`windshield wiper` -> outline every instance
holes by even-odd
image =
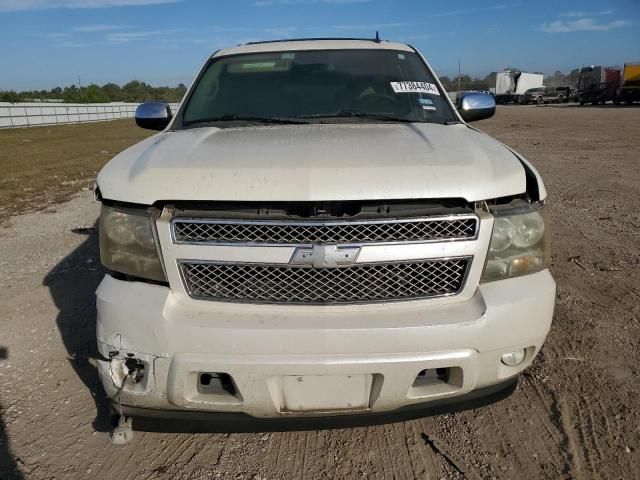
[[[190,126],[202,124],[206,124],[220,122],[231,122],[235,121],[242,122],[253,122],[269,124],[305,124],[310,123],[305,120],[300,118],[288,117],[251,116],[227,114],[218,117],[214,117],[187,122],[185,122],[184,126]]]
[[[403,118],[389,115],[370,113],[343,111],[333,114],[325,114],[302,116],[301,118],[307,119],[340,118],[359,118],[406,123],[424,123],[419,120]]]

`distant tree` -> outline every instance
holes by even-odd
[[[490,87],[484,79],[476,78],[472,78],[471,76],[464,74],[459,77],[455,77],[448,82],[449,87],[448,90],[451,91],[457,91],[459,86],[462,91],[476,90],[481,91],[486,90]]]
[[[545,77],[545,85],[550,86],[576,86],[577,84],[579,73],[579,69],[573,69],[569,74],[565,75],[561,71],[557,70],[552,75]]]
[[[11,103],[19,102],[20,98],[19,94],[17,92],[13,91],[2,91],[4,92],[0,92],[0,101],[7,102],[13,102]]]
[[[102,86],[102,90],[106,97],[108,102],[115,102],[122,101],[122,94],[120,86],[114,83],[110,82]]]
[[[447,76],[443,76],[439,78],[444,87],[447,91],[451,90],[451,79]]]
[[[69,86],[63,89],[62,96],[63,100],[67,103],[79,103],[81,100],[81,93],[79,89],[74,85]]]
[[[145,83],[135,80],[122,86],[122,91],[125,101],[132,102],[140,102],[156,100],[161,100],[163,99],[158,97],[152,86]]]
[[[483,82],[487,84],[487,89],[496,87],[496,82],[497,72],[490,72],[483,80]]]
[[[101,87],[95,84],[91,84],[83,89],[83,100],[88,103],[104,103],[109,102],[109,98],[102,89]]]
[[[176,87],[175,92],[178,97],[180,97],[175,101],[181,101],[187,91],[187,87],[185,84],[181,83]]]

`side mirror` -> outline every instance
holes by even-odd
[[[482,93],[468,93],[463,96],[459,104],[458,110],[463,119],[467,122],[471,122],[492,117],[495,114],[496,108],[495,98],[491,95]]]
[[[161,102],[147,102],[138,106],[135,112],[135,120],[137,125],[142,128],[159,131],[164,130],[172,119],[172,113],[168,104]]]

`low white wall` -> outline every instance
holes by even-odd
[[[132,118],[139,103],[110,103],[88,104],[42,103],[6,103],[0,102],[0,128],[8,128],[63,124],[97,122],[125,118]],[[178,104],[170,104],[173,112],[177,111]]]

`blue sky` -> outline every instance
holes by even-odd
[[[513,0],[486,1],[480,0],[85,0],[0,0],[0,89],[48,88],[76,83],[79,75],[83,84],[112,82],[121,83],[137,78],[155,85],[174,85],[180,82],[189,83],[205,58],[218,48],[254,40],[302,37],[372,37],[379,29],[383,38],[411,43],[425,54],[439,75],[456,75],[459,57],[465,74],[481,75],[512,65],[524,70],[551,73],[558,69],[563,71],[589,64],[619,65],[627,61],[640,61],[640,0],[538,0],[534,2]]]

